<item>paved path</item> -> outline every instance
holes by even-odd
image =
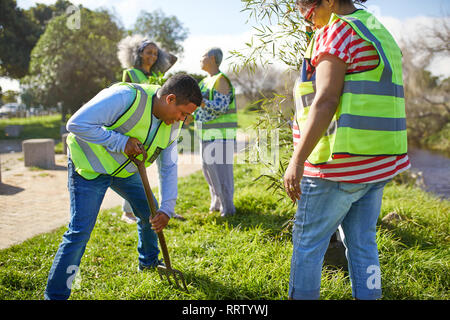
[[[46,233],[68,224],[69,218],[69,194],[67,190],[67,157],[63,155],[55,155],[56,169],[52,170],[31,169],[24,166],[23,155],[21,151],[12,153],[0,154],[1,172],[0,195],[0,250],[22,242],[29,238],[42,233]],[[179,156],[179,176],[185,176],[193,173],[201,169],[201,162],[198,154],[185,154]],[[113,191],[109,189],[102,204],[102,209],[112,208],[122,204],[122,198]],[[158,177],[156,163],[147,169],[152,188],[158,186],[158,180],[151,177]]]

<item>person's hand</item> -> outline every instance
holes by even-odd
[[[142,148],[142,144],[138,139],[131,137],[130,137],[127,142],[125,148],[124,153],[129,156],[133,156],[135,157],[138,155],[143,153]]]
[[[300,182],[302,178],[304,170],[304,163],[298,164],[292,157],[284,175],[284,186],[286,191],[288,195],[294,203],[298,200],[300,200],[301,190],[300,186]]]
[[[202,108],[204,108],[206,105],[204,100],[202,100],[202,102],[200,106]]]
[[[170,219],[168,215],[161,211],[157,211],[156,216],[152,219],[151,217],[150,222],[152,225],[152,229],[157,233],[163,230],[167,225]]]

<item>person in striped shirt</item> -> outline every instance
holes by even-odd
[[[383,188],[391,178],[410,167],[407,153],[399,147],[397,152],[385,152],[381,148],[370,155],[364,150],[377,148],[367,146],[374,132],[389,131],[406,146],[406,126],[402,117],[389,121],[388,115],[379,118],[365,116],[377,113],[381,106],[373,103],[372,95],[386,95],[387,104],[393,101],[392,108],[399,108],[399,114],[404,114],[403,85],[395,84],[393,79],[401,78],[401,53],[392,37],[376,18],[368,12],[356,8],[354,3],[363,1],[339,0],[297,0],[297,6],[304,18],[316,31],[304,60],[302,73],[295,86],[297,115],[293,125],[294,152],[284,177],[284,186],[289,197],[298,204],[293,233],[294,248],[292,257],[289,290],[289,299],[319,299],[322,262],[331,237],[338,226],[342,232],[354,299],[377,299],[381,297],[381,279],[376,241],[376,223],[380,212]],[[362,129],[344,138],[351,141],[352,149],[334,153],[334,143],[342,145],[343,131],[348,127],[353,129],[368,123],[370,130]],[[367,102],[359,109],[361,114],[343,115],[343,104],[357,104],[359,100]],[[378,83],[370,83],[375,92],[369,92],[370,86],[366,86],[374,73],[380,71],[381,76]],[[363,78],[362,82],[349,81],[353,75]],[[387,87],[393,87],[392,95],[381,91]],[[344,100],[344,93],[350,93],[352,98]],[[359,118],[363,120],[355,126],[352,121]],[[387,42],[394,43],[391,49],[387,49]],[[389,128],[391,122],[401,126]],[[386,87],[381,81],[390,81]],[[351,120],[344,124],[345,117]],[[355,83],[357,88],[351,89]]]

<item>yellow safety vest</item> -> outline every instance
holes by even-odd
[[[195,127],[200,138],[205,141],[208,141],[220,139],[236,139],[237,123],[237,112],[235,98],[235,91],[228,77],[220,71],[219,73],[213,76],[207,77],[200,82],[199,86],[204,97],[208,97],[209,100],[213,100],[215,89],[215,85],[222,75],[228,82],[232,90],[232,97],[227,112],[215,119],[204,123],[197,121],[195,123]]]
[[[166,125],[162,120],[153,136],[150,133],[152,122],[152,98],[160,86],[155,85],[139,84],[122,82],[114,85],[126,85],[136,90],[136,96],[135,100],[128,110],[112,125],[105,128],[108,130],[113,130],[127,136],[136,138],[143,143],[148,155],[145,164],[148,167],[158,156],[161,151],[166,148],[178,138],[181,129],[182,121],[178,124]],[[74,163],[76,172],[85,178],[89,180],[96,178],[101,174],[105,174],[123,178],[128,177],[137,172],[137,167],[128,157],[124,152],[113,152],[101,145],[87,142],[74,134],[70,133],[67,138],[67,142],[71,158]],[[137,158],[142,161],[143,156],[139,155]]]
[[[371,70],[346,75],[343,90],[337,110],[328,128],[308,158],[309,162],[313,164],[324,163],[333,159],[334,155],[343,154],[366,156],[387,155],[401,155],[407,153],[407,139],[405,105],[402,75],[401,52],[393,37],[371,13],[363,10],[358,10],[352,14],[345,16],[332,15],[329,25],[338,19],[344,20],[355,30],[360,37],[369,42],[376,48],[380,58],[379,66]],[[310,107],[315,97],[315,73],[311,79],[306,79],[306,65],[304,61],[302,74],[296,83],[294,90],[296,106],[296,121],[301,133],[307,118]],[[305,55],[305,60],[310,59],[313,45],[313,40]]]

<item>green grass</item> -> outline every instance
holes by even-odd
[[[101,212],[80,266],[81,277],[72,293],[71,299],[259,299],[287,299],[290,264],[292,249],[290,233],[285,230],[283,224],[295,213],[295,208],[286,201],[280,201],[265,190],[265,186],[252,182],[259,173],[257,166],[235,165],[235,202],[238,214],[229,218],[222,218],[217,214],[208,215],[209,195],[207,184],[200,172],[179,180],[179,196],[176,211],[186,217],[186,221],[172,220],[165,231],[173,267],[182,271],[188,283],[189,293],[178,290],[160,279],[156,271],[137,273],[137,227],[120,222],[120,207]],[[383,284],[383,299],[449,299],[450,272],[449,268],[450,256],[449,244],[450,240],[449,223],[450,202],[441,200],[414,188],[390,184],[386,187],[383,205],[378,227],[378,238]],[[35,237],[19,245],[0,251],[0,299],[42,299],[50,266],[65,228]],[[352,299],[348,274],[341,270],[328,268],[323,271],[321,299]],[[381,217],[395,210],[404,219],[393,225],[387,225],[381,222]]]
[[[22,118],[0,119],[0,139],[17,139],[22,140],[26,139],[47,138],[51,138],[61,140],[60,130],[61,122],[61,115],[57,114],[55,115],[41,116]],[[5,127],[9,125],[22,125],[23,128],[19,137],[9,137],[5,135]]]
[[[428,149],[446,154],[450,157],[450,121],[442,130],[435,134],[425,139],[424,143],[427,147],[427,149]]]
[[[258,115],[258,111],[251,111],[239,110],[238,113],[238,127],[243,130],[253,126],[252,125],[257,121]]]

